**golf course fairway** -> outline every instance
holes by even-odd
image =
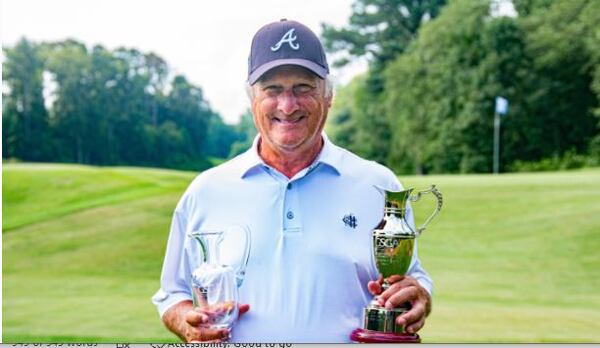
[[[150,298],[157,289],[173,209],[185,189],[197,173],[155,169],[48,164],[3,164],[2,221],[3,343],[24,342],[179,342],[162,325]],[[575,171],[486,175],[400,176],[404,186],[422,190],[435,183],[444,196],[444,207],[418,240],[420,259],[434,281],[433,310],[420,334],[424,343],[484,342],[488,343],[527,342],[600,342],[600,168]],[[433,208],[433,198],[427,197],[413,204],[418,222],[423,221]]]

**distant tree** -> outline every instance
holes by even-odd
[[[384,163],[389,156],[391,131],[388,117],[385,114],[383,95],[384,85],[383,72],[388,63],[404,52],[412,40],[414,40],[421,25],[438,15],[447,0],[426,0],[422,1],[402,0],[356,0],[353,5],[349,25],[338,29],[324,23],[322,36],[326,48],[337,56],[334,65],[341,66],[358,57],[366,57],[370,63],[370,68],[360,89],[353,92],[361,101],[352,113],[346,113],[344,120],[337,118],[340,128],[353,128],[356,145],[355,149],[359,155]],[[352,126],[342,126],[341,122],[351,122]]]
[[[198,158],[203,153],[207,135],[207,129],[213,113],[204,99],[202,89],[189,83],[185,77],[181,75],[176,75],[171,84],[171,91],[166,97],[166,105],[168,109],[168,119],[174,122],[180,128],[185,130],[184,134],[186,146],[182,151],[189,156],[193,158]]]
[[[255,137],[257,133],[251,111],[249,109],[241,115],[239,123],[234,127],[236,132],[238,135],[238,140],[234,142],[229,153],[229,158],[234,157],[250,148]]]
[[[421,174],[432,171],[473,171],[475,166],[484,165],[477,170],[484,171],[488,145],[478,149],[466,143],[478,139],[487,143],[489,136],[484,136],[490,129],[487,115],[480,113],[475,105],[486,101],[479,88],[484,85],[485,73],[476,69],[485,58],[483,32],[489,4],[484,2],[457,1],[450,4],[438,18],[424,26],[416,40],[405,55],[401,56],[389,66],[386,76],[386,113],[390,119],[393,143],[388,162],[398,171],[405,171],[410,168],[412,172]]]
[[[593,111],[599,107],[600,93],[594,91],[594,81],[598,81],[600,65],[598,50],[600,19],[600,2],[591,0],[564,0],[552,2],[549,6],[545,4],[531,12],[531,15],[522,19],[522,24],[527,32],[527,44],[528,54],[535,58],[533,69],[536,78],[532,90],[526,98],[532,114],[544,120],[535,128],[539,135],[532,140],[544,144],[532,157],[536,159],[553,156],[559,156],[570,150],[581,153],[586,151],[590,141],[595,134],[599,134],[598,119],[593,116]]]
[[[91,52],[90,73],[91,71],[90,86],[88,92],[87,101],[91,106],[90,116],[92,119],[86,121],[95,123],[95,131],[86,141],[92,143],[90,147],[90,163],[105,164],[118,163],[122,160],[119,153],[121,144],[115,133],[115,128],[119,123],[119,117],[121,113],[120,105],[115,97],[118,93],[118,77],[125,74],[124,64],[120,64],[119,60],[113,57],[112,53],[101,46],[95,46]]]
[[[338,90],[334,98],[334,104],[327,123],[327,129],[334,142],[345,147],[362,156],[385,164],[389,150],[391,131],[381,100],[382,95],[374,95],[370,93],[368,84],[371,80],[369,74],[356,76],[350,84]]]
[[[458,1],[450,3],[440,16],[423,27],[418,38],[406,53],[390,64],[386,72],[386,112],[391,118],[394,146],[387,162],[398,170],[411,169],[418,173],[433,172],[490,172],[492,163],[492,144],[494,96],[505,96],[510,102],[509,116],[503,118],[502,129],[501,163],[506,167],[516,160],[534,161],[551,156],[559,156],[572,149],[577,152],[585,151],[592,137],[598,130],[591,112],[599,103],[590,86],[595,65],[586,42],[596,27],[597,20],[585,22],[583,18],[600,12],[592,10],[592,1],[557,1],[548,7],[532,8],[530,17],[506,18],[492,18],[489,13],[489,2]]]
[[[549,8],[555,0],[511,0],[516,10],[521,17],[526,17],[530,15],[539,10],[543,10]]]
[[[93,138],[97,129],[95,119],[91,113],[88,93],[92,84],[90,79],[92,63],[84,44],[73,40],[63,41],[46,45],[45,53],[47,62],[46,66],[56,83],[55,98],[52,108],[52,121],[58,148],[60,161],[83,163],[91,163],[90,153],[91,145],[87,140]]]
[[[144,136],[146,140],[143,144],[147,146],[147,151],[151,151],[155,154],[147,159],[147,165],[164,166],[172,168],[186,168],[193,167],[190,162],[193,162],[193,158],[190,158],[187,154],[181,151],[187,146],[186,133],[172,121],[166,121],[157,126],[146,124],[143,125],[144,131]],[[196,161],[200,160],[196,157]]]
[[[447,0],[356,0],[352,6],[352,13],[349,19],[349,25],[343,28],[337,29],[327,24],[322,24],[324,42],[329,51],[344,54],[334,64],[339,66],[347,64],[353,58],[365,56],[369,59],[383,65],[405,51],[409,44],[416,36],[421,24],[437,16],[440,10],[445,4]]]
[[[128,48],[108,50],[98,45],[90,49],[80,42],[73,40],[36,44],[23,40],[12,48],[4,48],[6,59],[2,76],[7,86],[3,90],[3,136],[4,156],[35,161],[42,160],[91,164],[163,166],[198,170],[206,167],[208,154],[207,129],[213,123],[222,136],[236,138],[222,141],[217,145],[221,157],[229,154],[231,143],[239,137],[233,128],[223,124],[220,116],[211,109],[204,97],[201,88],[192,84],[181,74],[168,79],[170,72],[166,63],[160,56]],[[51,105],[47,111],[44,104],[44,75],[48,81]]]
[[[147,77],[147,84],[145,90],[147,97],[147,104],[150,109],[151,119],[152,125],[157,126],[159,122],[159,105],[164,96],[164,92],[167,81],[167,77],[169,70],[167,63],[159,56],[153,53],[144,54],[144,72]]]
[[[600,129],[600,21],[599,17],[600,9],[600,2],[591,2],[588,7],[582,15],[582,21],[589,30],[589,35],[583,38],[586,50],[590,55],[591,61],[590,61],[592,77],[591,88],[595,95],[596,103],[594,110],[594,114],[596,118],[596,129]],[[590,143],[589,152],[593,159],[592,163],[600,166],[600,131],[597,131]]]
[[[135,49],[121,47],[111,52],[118,68],[111,90],[111,95],[113,99],[113,126],[112,130],[117,138],[116,147],[119,161],[123,163],[141,163],[154,166],[169,166],[164,163],[172,157],[165,158],[157,149],[148,147],[146,125],[151,125],[159,128],[161,119],[160,113],[166,113],[160,108],[164,100],[162,91],[155,89],[156,85],[162,86],[166,82],[162,80],[157,82],[153,80],[153,61],[148,62],[148,55]],[[166,76],[167,72],[161,74]]]
[[[219,158],[227,158],[229,155],[233,144],[240,139],[240,136],[236,130],[236,126],[227,124],[223,122],[222,118],[215,115],[216,116],[211,117],[209,123],[207,131],[206,150],[206,154],[209,156]]]
[[[356,140],[357,132],[356,117],[352,116],[358,114],[360,107],[358,103],[358,94],[360,90],[364,89],[364,85],[366,77],[363,73],[353,78],[348,84],[337,89],[334,95],[332,107],[330,109],[326,125],[326,132],[337,144],[350,150],[356,152],[365,152],[360,149],[361,144]]]
[[[3,82],[7,87],[8,91],[3,94],[3,158],[14,157],[29,161],[48,161],[51,157],[52,144],[51,144],[48,114],[45,108],[43,93],[43,82],[44,62],[39,53],[39,45],[22,38],[13,48],[3,48],[5,59],[2,71]]]

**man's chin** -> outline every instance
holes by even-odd
[[[281,135],[271,138],[274,140],[274,144],[278,147],[282,149],[290,150],[294,150],[298,148],[305,142],[306,138],[296,134],[279,134]]]
[[[301,149],[302,142],[277,142],[276,145],[279,150],[283,152],[292,153]]]

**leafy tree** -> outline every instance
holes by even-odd
[[[447,0],[423,0],[419,1],[407,0],[356,0],[352,6],[352,13],[347,27],[337,29],[327,24],[322,25],[322,34],[326,48],[331,51],[343,54],[341,58],[336,61],[336,65],[341,66],[349,62],[352,58],[364,56],[379,63],[384,63],[395,58],[404,51],[415,37],[421,24],[437,16],[440,10],[445,4]]]
[[[524,53],[523,33],[512,18],[489,18],[489,3],[481,2],[457,1],[448,6],[442,15],[423,28],[418,39],[406,54],[397,59],[389,68],[386,76],[387,106],[394,132],[394,152],[390,154],[389,163],[400,171],[405,171],[410,167],[415,173],[438,172],[486,172],[491,169],[493,100],[495,96],[502,95],[511,101],[511,119],[520,120],[521,105],[522,85],[528,61]],[[510,128],[510,123],[503,128]]]
[[[534,155],[524,159],[537,159],[553,156],[560,156],[571,149],[579,153],[585,152],[592,137],[599,132],[597,121],[593,116],[593,111],[598,105],[600,94],[594,92],[594,77],[600,66],[594,48],[594,37],[598,35],[598,27],[600,23],[600,4],[596,1],[584,0],[554,1],[550,6],[543,6],[533,11],[531,15],[522,19],[522,24],[527,32],[527,44],[528,54],[534,58],[533,73],[536,77],[527,101],[532,114],[543,120],[535,129],[542,135],[537,139],[542,145]]]
[[[330,113],[327,124],[327,128],[334,142],[347,148],[364,157],[380,162],[385,163],[389,149],[391,132],[389,124],[383,109],[382,98],[380,94],[373,95],[369,90],[370,75],[366,74],[355,78],[348,86],[339,90],[334,99],[334,106]]]
[[[401,0],[357,0],[353,5],[349,25],[344,28],[338,29],[323,23],[323,37],[325,48],[339,56],[333,65],[342,66],[357,57],[366,57],[370,62],[370,69],[366,76],[366,80],[361,84],[361,90],[355,90],[355,97],[361,100],[351,115],[347,109],[344,119],[336,118],[342,128],[341,122],[353,122],[344,128],[353,128],[356,145],[353,149],[360,155],[384,163],[389,156],[391,131],[389,121],[385,114],[383,93],[384,87],[383,72],[388,63],[404,52],[417,33],[422,24],[437,16],[446,2],[445,0],[425,0],[421,1]]]
[[[84,44],[71,40],[67,41],[45,45],[46,66],[56,83],[55,99],[52,109],[52,118],[53,128],[57,142],[57,152],[61,161],[84,163],[89,163],[89,145],[86,140],[90,138],[95,131],[96,127],[87,121],[94,121],[89,113],[90,109],[87,102],[87,95],[90,85],[89,75],[91,70],[91,61]]]
[[[236,126],[231,125],[224,123],[222,119],[217,115],[210,118],[207,131],[206,150],[207,156],[222,158],[226,158],[229,156],[232,145],[240,139],[240,135],[236,130]]]
[[[49,132],[48,115],[44,105],[43,90],[43,82],[44,62],[39,53],[39,45],[22,38],[14,47],[2,49],[6,60],[3,66],[3,82],[7,85],[8,92],[3,94],[3,157],[13,157],[31,161],[42,161],[49,160],[51,155],[51,145],[48,141]]]
[[[511,0],[516,10],[521,17],[525,17],[529,16],[538,10],[542,10],[546,9],[552,5],[553,0]]]
[[[386,99],[387,113],[391,118],[394,146],[388,162],[398,170],[412,169],[416,172],[489,172],[492,164],[492,121],[494,97],[500,95],[508,98],[511,104],[508,117],[503,119],[501,161],[505,166],[517,160],[528,161],[561,155],[569,150],[584,151],[593,134],[598,133],[590,112],[598,103],[590,88],[591,74],[594,66],[586,49],[585,42],[594,26],[582,22],[584,14],[599,13],[590,8],[592,2],[582,0],[555,2],[549,7],[531,7],[531,16],[522,18],[492,18],[489,14],[489,2],[455,1],[437,18],[423,27],[418,38],[408,51],[391,64],[386,72]]]
[[[249,109],[241,115],[239,123],[234,127],[236,132],[238,135],[238,140],[235,141],[231,147],[229,157],[233,157],[238,155],[247,150],[251,147],[253,141],[257,133],[251,111]]]
[[[206,138],[206,132],[210,119],[213,114],[204,98],[201,88],[194,86],[187,81],[185,77],[181,75],[176,75],[171,84],[171,90],[166,99],[166,105],[168,109],[168,119],[173,121],[179,128],[185,129],[186,147],[182,151],[192,157],[200,157],[203,151]]]
[[[600,42],[600,2],[591,2],[583,13],[581,19],[585,27],[589,28],[589,34],[583,38],[586,50],[590,55],[590,68],[592,76],[591,88],[595,95],[596,102],[595,107],[593,112],[596,117],[596,129],[600,129]],[[590,142],[589,153],[593,165],[600,165],[600,131],[597,131],[594,137]]]
[[[13,48],[4,48],[6,61],[3,78],[7,85],[4,94],[3,137],[4,155],[27,160],[44,160],[109,165],[119,164],[157,166],[202,170],[209,164],[204,157],[208,156],[207,128],[213,124],[212,145],[216,154],[223,157],[229,154],[231,144],[241,138],[234,127],[224,125],[219,115],[212,111],[204,97],[201,88],[188,82],[184,76],[178,75],[168,80],[170,73],[166,63],[160,56],[128,48],[108,50],[98,45],[90,49],[76,40],[37,44],[23,40]],[[48,77],[55,86],[48,112],[45,108],[43,94],[43,76]]]
[[[334,95],[332,106],[329,113],[326,125],[326,131],[330,138],[334,140],[336,144],[346,148],[354,152],[361,152],[360,148],[360,143],[356,140],[357,128],[355,121],[357,115],[360,107],[357,102],[359,92],[364,89],[364,85],[366,76],[363,74],[355,77],[351,80],[349,84],[338,89]]]

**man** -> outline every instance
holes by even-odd
[[[410,301],[412,309],[397,319],[398,323],[406,326],[408,332],[417,332],[423,325],[431,304],[432,281],[421,266],[415,251],[408,277],[394,276],[387,280],[393,285],[383,293],[370,246],[371,231],[383,220],[384,193],[374,186],[397,191],[402,187],[390,170],[374,162],[367,161],[331,143],[322,131],[332,99],[331,84],[327,82],[328,66],[323,48],[319,40],[309,28],[295,21],[282,20],[262,27],[253,38],[249,60],[248,82],[254,120],[259,133],[251,149],[230,161],[202,173],[192,182],[176,207],[163,266],[160,289],[153,298],[165,325],[186,342],[228,339],[237,342],[348,342],[351,331],[362,326],[362,312],[374,295],[379,294],[380,302],[390,309]],[[232,331],[206,329],[207,314],[192,306],[190,291],[191,266],[187,262],[192,244],[187,243],[187,233],[200,229],[224,229],[234,224],[247,225],[252,233],[252,247],[243,284],[240,288],[240,318]]]

